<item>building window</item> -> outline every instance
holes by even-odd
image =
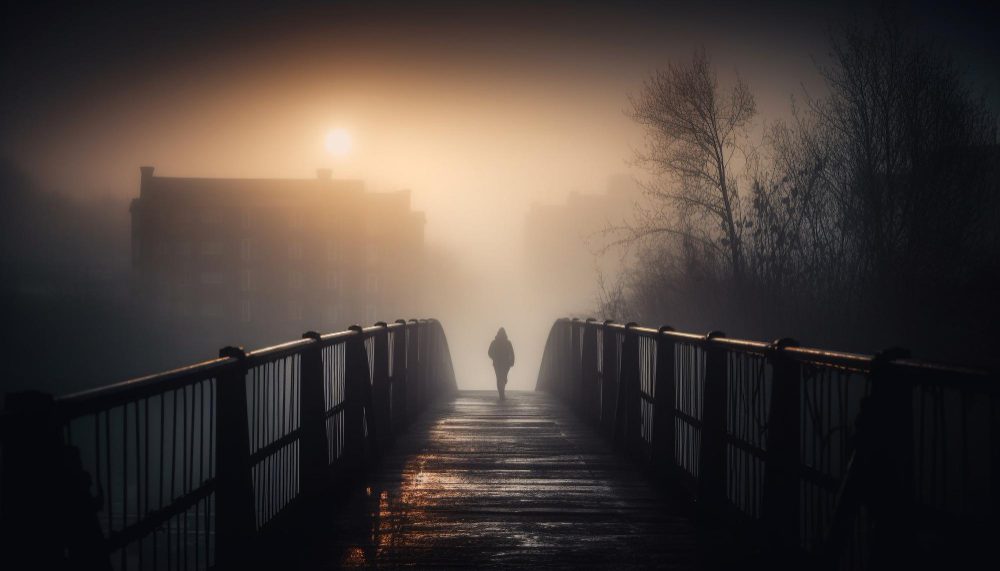
[[[253,225],[253,213],[247,208],[243,209],[241,218],[242,224],[243,229],[250,229]]]
[[[368,265],[378,265],[380,251],[377,244],[368,244],[366,248],[366,257]]]
[[[294,259],[301,259],[303,255],[303,250],[301,242],[291,242],[288,247],[288,254],[289,258]]]
[[[293,271],[288,274],[289,284],[289,289],[301,289],[303,284],[303,277],[301,272],[297,271]]]
[[[247,323],[252,321],[252,312],[251,301],[248,299],[242,299],[241,302],[241,322]]]
[[[303,317],[303,312],[301,303],[297,301],[291,301],[288,306],[289,312],[289,320],[294,321],[301,321]]]
[[[241,241],[241,250],[240,254],[243,261],[249,261],[253,259],[253,241],[249,238],[243,238]]]
[[[378,293],[379,287],[379,280],[377,274],[368,274],[366,282],[366,291],[370,294],[374,294]]]
[[[366,307],[366,317],[365,324],[374,324],[377,320],[377,307],[373,304],[368,304]]]
[[[241,273],[241,278],[240,282],[241,286],[241,291],[248,292],[253,291],[254,287],[253,278],[253,273],[249,270],[243,270]]]
[[[339,272],[330,270],[326,274],[326,288],[331,291],[340,291],[341,277]]]

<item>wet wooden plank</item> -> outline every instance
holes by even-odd
[[[533,392],[508,392],[508,401],[499,403],[494,392],[462,392],[453,401],[436,404],[402,435],[367,481],[366,489],[347,502],[322,529],[302,566],[313,568],[364,567],[541,567],[545,568],[626,567],[689,569],[704,567],[704,547],[696,526],[631,466],[616,455],[602,438],[551,397]]]

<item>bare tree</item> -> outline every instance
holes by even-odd
[[[909,32],[898,14],[885,10],[871,28],[851,28],[832,40],[833,63],[822,71],[830,91],[825,97],[808,101],[815,122],[811,137],[819,141],[812,160],[823,160],[821,192],[825,192],[834,234],[829,238],[842,244],[844,262],[853,269],[854,290],[874,304],[912,303],[931,282],[967,275],[969,246],[980,240],[992,186],[987,177],[991,149],[995,144],[996,117],[971,95],[957,69],[943,52]]]
[[[990,241],[996,218],[996,117],[973,96],[947,55],[911,32],[899,15],[888,10],[868,26],[849,27],[832,38],[830,63],[820,69],[827,88],[820,97],[806,99],[807,105],[791,125],[779,125],[771,132],[767,172],[755,178],[768,191],[761,201],[755,196],[753,243],[746,246],[752,258],[768,269],[761,289],[780,289],[783,304],[793,303],[808,310],[799,313],[802,323],[825,323],[824,330],[869,335],[867,343],[897,342],[922,343],[914,334],[943,319],[957,320],[963,306],[984,308],[993,304],[973,295],[972,276],[996,275],[995,253],[980,245]]]
[[[742,79],[722,90],[705,53],[697,51],[689,63],[673,65],[651,77],[638,97],[631,98],[630,116],[647,129],[648,147],[637,158],[655,177],[646,187],[647,202],[630,222],[609,229],[614,243],[636,249],[625,285],[605,300],[607,307],[631,309],[633,319],[690,326],[725,326],[754,335],[791,334],[860,349],[901,342],[930,356],[972,358],[971,346],[989,346],[976,331],[977,323],[1000,320],[1000,299],[994,293],[1000,274],[1000,230],[1000,188],[995,116],[970,90],[946,54],[918,37],[890,10],[875,21],[843,30],[832,38],[829,64],[819,69],[826,85],[818,97],[805,96],[806,106],[793,106],[792,121],[774,123],[759,145],[749,145],[756,111],[752,95]],[[955,333],[950,350],[938,333],[945,324]]]
[[[659,178],[646,189],[653,206],[639,214],[635,223],[624,228],[626,241],[633,241],[659,233],[681,238],[722,254],[737,284],[742,283],[745,272],[745,257],[742,243],[743,231],[747,221],[743,212],[736,166],[747,159],[746,143],[751,122],[756,113],[755,101],[746,83],[740,78],[729,91],[720,89],[717,77],[704,50],[698,50],[687,64],[670,64],[647,81],[640,95],[631,98],[630,118],[647,128],[648,147],[638,155],[638,161]]]

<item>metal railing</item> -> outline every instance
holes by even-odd
[[[55,398],[39,393],[9,394],[3,420],[3,461],[2,500],[6,559],[48,569],[54,564],[81,568],[176,569],[244,566],[252,556],[257,540],[299,518],[312,499],[358,474],[429,401],[456,388],[447,342],[441,325],[435,320],[411,320],[321,335],[310,331],[300,340],[250,352],[234,347],[223,348],[218,359],[81,393]]]
[[[787,339],[769,343],[731,339],[718,332],[702,335],[605,322],[560,319],[550,330],[536,388],[559,396],[600,427],[626,453],[652,469],[655,478],[685,488],[700,510],[743,531],[771,557],[790,563],[849,569],[927,562],[939,551],[953,562],[961,547],[996,532],[1000,501],[1000,395],[995,377],[985,371],[930,364],[909,359],[904,350],[890,350],[874,356],[804,348]]]

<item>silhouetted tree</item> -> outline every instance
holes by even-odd
[[[792,335],[867,351],[891,343],[905,343],[929,357],[968,359],[974,352],[977,323],[1000,317],[1000,303],[993,292],[1000,283],[997,175],[996,117],[975,97],[945,53],[911,33],[894,14],[885,11],[871,26],[847,28],[832,38],[830,63],[820,68],[827,88],[793,109],[793,119],[767,128],[762,144],[750,149],[747,143],[754,114],[753,97],[740,79],[729,92],[720,90],[706,55],[697,52],[690,65],[672,66],[650,79],[629,114],[648,130],[650,145],[639,161],[660,177],[647,189],[652,204],[619,230],[619,243],[641,244],[623,303],[634,310],[634,319],[698,327],[733,327],[751,336]],[[948,322],[952,337],[944,342],[940,324]],[[684,320],[697,313],[714,322]],[[654,240],[660,234],[680,239]]]
[[[946,304],[954,314],[953,300],[961,298],[970,276],[997,254],[995,250],[985,255],[981,244],[988,243],[995,224],[995,117],[971,94],[959,72],[943,52],[909,33],[896,15],[885,11],[872,28],[853,27],[832,39],[832,63],[820,69],[828,87],[826,96],[808,99],[806,112],[798,114],[794,127],[780,127],[772,138],[775,171],[788,192],[770,194],[781,195],[797,220],[790,237],[796,249],[784,254],[794,261],[797,288],[823,292],[823,298],[813,300],[856,320],[879,317],[897,331],[916,326],[915,319],[933,323],[939,308]],[[774,226],[760,229],[767,235],[782,235]]]
[[[630,117],[647,129],[648,148],[638,156],[639,162],[659,178],[646,188],[652,207],[642,212],[636,223],[625,228],[627,241],[658,234],[665,234],[698,244],[726,261],[737,284],[743,281],[745,266],[742,238],[745,221],[737,166],[746,163],[748,130],[756,113],[755,101],[746,83],[740,78],[728,91],[721,89],[707,54],[700,49],[687,64],[671,64],[648,80],[640,95],[631,99]]]

